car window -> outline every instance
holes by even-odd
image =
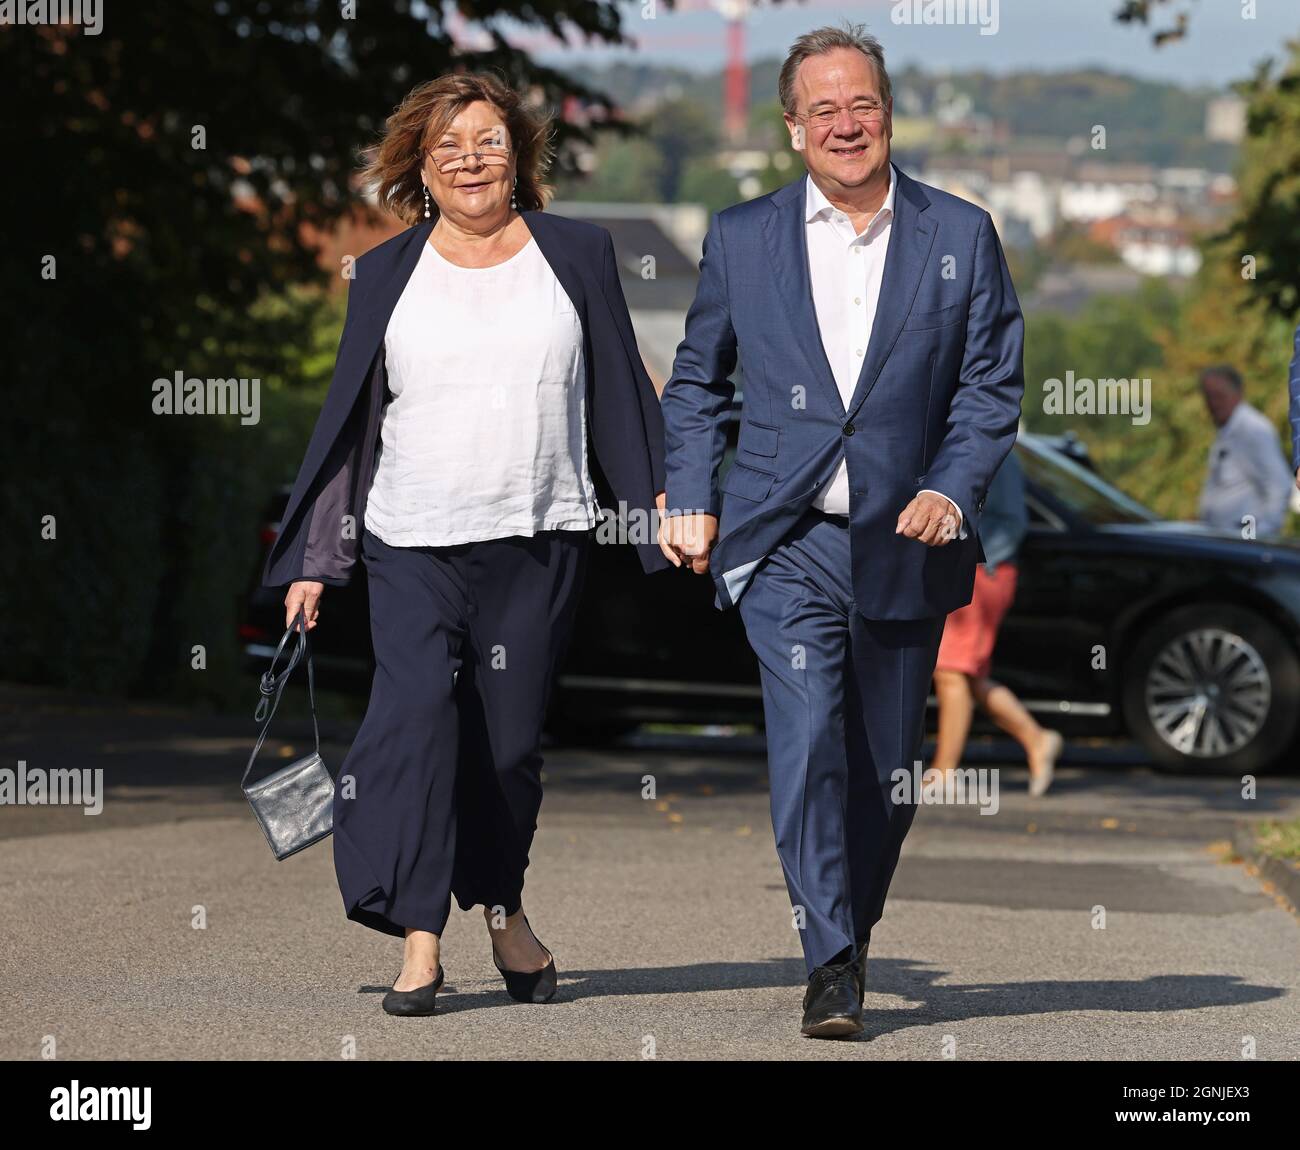
[[[1028,480],[1044,490],[1086,521],[1095,525],[1156,522],[1159,516],[1061,453],[1038,443],[1028,436],[1022,436],[1017,442],[1017,456]]]
[[[1030,527],[1046,530],[1061,530],[1060,521],[1053,516],[1033,497],[1029,496],[1026,500],[1028,523]]]

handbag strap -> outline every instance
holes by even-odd
[[[307,632],[305,609],[300,608],[299,614],[284,634],[272,658],[270,669],[262,674],[259,686],[261,695],[253,718],[263,724],[241,780],[241,787],[245,784],[254,762],[263,744],[270,724],[291,673],[305,655],[307,665],[309,698],[314,729],[316,754],[320,754],[320,737],[314,698],[314,672]],[[298,639],[284,668],[277,674],[274,669],[290,638],[296,631]]]

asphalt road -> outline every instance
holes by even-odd
[[[552,749],[526,898],[530,919],[560,963],[560,994],[544,1007],[512,1003],[494,970],[480,912],[454,912],[443,944],[447,983],[435,1017],[389,1018],[378,1003],[400,968],[401,943],[344,919],[328,842],[276,863],[238,790],[251,723],[0,688],[4,765],[104,767],[107,798],[101,815],[70,807],[0,806],[0,954],[5,974],[0,1059],[38,1059],[51,1042],[58,1059],[430,1059],[956,1059],[1240,1060],[1247,1042],[1258,1060],[1300,1059],[1300,926],[1291,910],[1232,855],[1227,841],[1239,820],[1300,812],[1300,779],[1262,779],[1259,798],[1243,802],[1234,780],[1172,779],[1127,763],[1068,758],[1046,800],[1028,800],[1023,767],[1001,771],[998,813],[985,816],[975,805],[923,807],[907,843],[868,962],[867,1038],[821,1043],[797,1035],[803,971],[768,819],[763,760],[756,742],[645,739],[598,752]],[[329,740],[325,760],[336,770],[346,746]],[[656,798],[641,797],[645,775],[656,779]],[[280,744],[272,753],[303,754],[301,743]]]

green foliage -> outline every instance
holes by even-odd
[[[991,117],[1008,132],[1018,151],[1039,147],[1057,155],[1063,141],[1085,138],[1096,123],[1107,127],[1106,150],[1093,156],[1098,160],[1176,166],[1203,166],[1222,171],[1231,165],[1234,147],[1205,139],[1204,128],[1207,102],[1219,94],[1216,90],[1167,83],[1093,69],[1049,73],[1024,71],[1007,74],[964,72],[943,77],[909,67],[893,76],[895,93],[909,87],[930,105],[941,83],[971,98],[976,112]]]
[[[1173,518],[1194,518],[1204,455],[1178,474],[1151,465],[1171,440],[1201,440],[1209,422],[1203,411],[1188,410],[1182,401],[1196,383],[1174,377],[1165,362],[1164,342],[1179,321],[1180,300],[1164,281],[1148,280],[1134,296],[1096,297],[1072,320],[1049,314],[1029,315],[1026,324],[1026,389],[1023,413],[1027,429],[1054,435],[1071,429],[1084,440],[1103,475],[1142,502]],[[1047,380],[1069,381],[1071,372],[1075,380],[1150,380],[1150,422],[1136,423],[1130,414],[1046,414],[1044,408]]]
[[[706,114],[698,103],[668,99],[631,126],[632,131],[626,136],[605,139],[596,149],[594,170],[590,174],[568,176],[556,186],[560,198],[591,202],[676,203],[686,201],[704,203],[715,211],[740,199],[735,179],[719,166],[719,126],[716,117]]]
[[[736,178],[718,166],[715,159],[710,156],[693,159],[686,167],[681,182],[679,199],[684,202],[702,204],[711,214],[739,202],[743,199]]]
[[[1239,209],[1227,236],[1228,246],[1236,251],[1239,263],[1244,257],[1253,257],[1257,265],[1254,289],[1271,312],[1288,319],[1300,311],[1300,40],[1289,44],[1290,57],[1280,74],[1275,77],[1272,60],[1262,64],[1253,79],[1239,87],[1248,104],[1248,134],[1239,182]]]
[[[682,179],[689,163],[702,159],[716,161],[720,142],[720,126],[716,113],[706,113],[702,105],[679,100],[669,102],[655,109],[645,126],[647,142],[656,149],[663,160],[657,190],[659,199],[666,203],[677,202],[681,197]]]
[[[664,169],[663,158],[655,147],[645,139],[633,136],[626,138],[607,138],[596,148],[596,167],[590,175],[564,177],[556,181],[556,198],[589,202],[612,202],[616,203],[656,201],[655,189],[662,183]]]
[[[1026,422],[1031,430],[1058,431],[1069,425],[1086,441],[1102,473],[1136,497],[1170,518],[1193,518],[1215,430],[1199,390],[1199,371],[1214,363],[1232,363],[1244,377],[1247,400],[1271,418],[1279,432],[1278,449],[1291,461],[1287,381],[1300,295],[1300,47],[1293,42],[1288,63],[1279,75],[1266,63],[1242,90],[1248,101],[1248,139],[1241,153],[1238,179],[1241,195],[1236,215],[1225,232],[1202,242],[1203,267],[1181,299],[1157,284],[1147,284],[1135,299],[1097,299],[1073,322],[1050,316],[1030,316],[1026,332]],[[1048,417],[1041,410],[1043,380],[1063,377],[1067,369],[1084,378],[1152,378],[1151,422],[1138,426],[1124,416]],[[1245,256],[1253,257],[1258,278],[1251,278]]]
[[[1039,249],[1050,262],[1061,264],[1088,264],[1099,265],[1120,263],[1120,257],[1114,247],[1091,238],[1084,227],[1078,225],[1062,224],[1046,243],[1039,245]]]

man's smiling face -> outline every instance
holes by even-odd
[[[820,184],[845,189],[862,187],[880,173],[888,174],[892,125],[892,101],[882,102],[875,67],[862,52],[847,48],[837,48],[827,53],[809,57],[800,64],[794,83],[796,114],[784,116],[796,149],[801,151],[807,167]],[[831,113],[828,123],[818,123],[827,113]]]

